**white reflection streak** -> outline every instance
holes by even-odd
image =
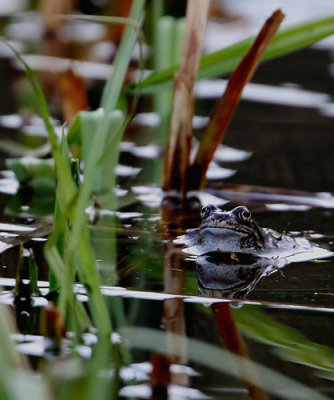
[[[101,286],[102,295],[111,297],[116,296],[126,298],[161,301],[176,298],[180,298],[189,303],[194,303],[201,304],[208,307],[215,303],[228,303],[244,305],[254,305],[263,306],[271,308],[278,308],[292,310],[312,311],[334,313],[334,308],[321,306],[313,306],[301,304],[280,303],[261,301],[249,300],[227,299],[188,295],[178,295],[167,293],[161,293],[146,291],[129,290],[123,287]],[[16,279],[0,278],[0,286],[14,287],[16,283]],[[86,290],[82,284],[75,284],[73,288],[77,295],[86,295]],[[4,292],[0,295],[0,302],[3,303],[10,297],[12,297],[12,293]],[[48,282],[42,281],[38,281],[38,288],[48,288]],[[43,296],[48,292],[44,290]]]
[[[309,91],[293,87],[276,86],[253,83],[249,83],[243,91],[242,98],[246,100],[296,107],[313,108],[318,108],[329,103],[331,98],[327,94]],[[216,79],[214,80],[208,80],[197,82],[195,89],[195,94],[197,98],[213,98],[220,97],[226,89],[227,81],[222,79]]]

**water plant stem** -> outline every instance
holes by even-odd
[[[204,35],[206,27],[210,2],[209,0],[194,0],[187,3],[186,22],[186,27],[184,41],[179,69],[174,76],[174,97],[168,144],[166,151],[164,162],[164,169],[162,186],[165,191],[174,190],[180,190],[184,193],[185,187],[186,170],[189,164],[190,151],[191,147],[193,106],[193,91],[198,69]]]

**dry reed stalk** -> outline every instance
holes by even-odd
[[[203,187],[206,182],[206,174],[208,167],[219,144],[222,140],[240,99],[243,88],[253,75],[258,65],[265,50],[278,29],[282,21],[285,16],[281,10],[276,10],[272,15],[265,23],[252,46],[230,78],[225,92],[216,105],[211,116],[210,121],[203,134],[199,148],[193,164],[189,168],[187,175],[187,190],[196,190]]]
[[[186,173],[189,163],[192,133],[193,99],[193,89],[197,74],[201,52],[203,39],[206,27],[210,3],[210,0],[192,0],[187,3],[186,22],[186,28],[179,70],[176,73],[174,77],[174,94],[172,114],[169,135],[169,140],[165,155],[162,188],[166,191],[175,190],[185,192]]]

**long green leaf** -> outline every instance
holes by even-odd
[[[309,340],[302,334],[298,331],[294,329],[276,321],[264,313],[249,306],[245,306],[233,312],[235,318],[242,331],[247,335],[258,341],[270,344],[275,349],[277,354],[283,359],[288,359],[293,362],[309,366],[313,368],[327,372],[329,377],[334,378],[334,349],[330,347],[313,342]]]
[[[296,400],[308,399],[329,400],[329,397],[318,392],[311,387],[259,363],[241,357],[231,353],[226,350],[193,338],[187,338],[187,347],[189,360],[212,369],[239,379],[241,379],[258,384],[254,379],[253,371],[256,371],[261,379],[260,384],[267,392],[273,394],[276,398]],[[185,338],[174,333],[168,332],[169,339],[169,343],[173,343],[173,347],[166,349],[166,332],[140,327],[129,327],[119,331],[131,344],[133,348],[150,351],[151,352],[157,351],[171,355],[178,355],[183,351]]]
[[[269,60],[284,55],[315,43],[320,40],[334,34],[334,15],[310,21],[280,30],[275,37],[264,54],[263,60]],[[251,37],[221,50],[211,53],[202,56],[200,66],[198,79],[211,78],[229,73],[234,70],[250,46],[255,38]],[[174,73],[178,69],[178,65],[153,73],[137,85],[141,90],[142,93],[151,93],[160,90],[163,86],[172,86]],[[133,87],[127,90],[133,90]]]
[[[97,132],[95,132],[91,150],[89,157],[85,166],[85,176],[83,184],[81,185],[74,217],[71,237],[69,241],[69,251],[73,254],[76,252],[78,243],[80,239],[82,229],[85,223],[85,210],[88,205],[94,187],[95,173],[105,149],[106,144],[110,143],[112,139],[108,139],[110,124],[110,112],[115,110],[125,74],[124,70],[126,69],[132,53],[136,35],[132,27],[127,26],[125,30],[120,47],[117,54],[114,65],[115,70],[110,79],[107,83],[104,92],[102,101],[101,118]],[[144,4],[144,0],[136,0],[133,5],[130,14],[131,18],[139,20],[143,9]],[[122,61],[127,63],[122,65]]]
[[[134,46],[138,36],[138,30],[133,28],[133,26],[126,26],[121,43],[118,49],[113,66],[114,67],[112,75],[108,80],[104,88],[101,105],[107,112],[114,110],[117,104],[123,83],[132,54]],[[136,21],[140,26],[141,24],[143,8],[145,3],[144,0],[137,0],[133,2],[130,15],[132,20]]]
[[[76,192],[71,176],[71,171],[67,162],[63,156],[61,147],[56,133],[51,121],[48,105],[42,90],[34,73],[18,52],[8,42],[4,41],[9,48],[13,51],[17,59],[21,62],[24,67],[26,75],[33,89],[35,95],[39,113],[43,120],[48,133],[48,138],[51,145],[52,153],[56,164],[58,183],[60,187],[61,200],[62,208],[65,209],[69,203],[70,203]]]

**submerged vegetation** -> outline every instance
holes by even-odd
[[[282,350],[295,362],[308,365],[328,379],[333,379],[333,349],[321,346],[258,311],[252,323],[245,307],[240,313],[232,311],[228,303],[211,301],[211,310],[217,321],[217,328],[226,348],[185,337],[182,289],[188,285],[196,286],[195,278],[184,275],[177,290],[167,290],[156,300],[164,300],[165,316],[172,315],[174,325],[168,331],[168,317],[165,323],[167,334],[157,329],[131,326],[136,317],[127,317],[123,298],[126,294],[117,288],[116,234],[123,234],[116,217],[119,203],[116,167],[120,156],[121,141],[135,112],[140,95],[155,94],[155,106],[163,122],[171,118],[162,184],[166,197],[176,192],[178,198],[187,197],[189,191],[205,188],[207,169],[232,117],[244,86],[250,79],[259,61],[277,57],[311,44],[334,33],[334,16],[324,18],[283,29],[274,36],[283,17],[282,11],[276,11],[263,27],[257,39],[250,38],[219,51],[201,56],[201,44],[207,22],[210,1],[188,1],[186,22],[180,20],[177,30],[185,31],[180,66],[154,60],[156,70],[143,79],[145,17],[153,21],[152,32],[165,31],[160,27],[167,22],[162,15],[162,2],[155,1],[148,5],[142,0],[133,0],[128,17],[90,16],[80,17],[68,15],[65,20],[123,25],[123,30],[112,65],[112,71],[103,88],[99,107],[94,110],[83,110],[74,97],[69,99],[75,111],[68,114],[72,119],[57,127],[51,116],[50,107],[36,75],[23,55],[8,44],[23,67],[34,94],[38,112],[44,123],[48,134],[48,142],[30,152],[29,157],[8,159],[7,164],[14,172],[21,185],[30,185],[36,190],[49,190],[54,196],[52,225],[47,221],[49,233],[44,252],[48,267],[48,280],[45,288],[38,280],[37,262],[32,255],[21,250],[19,263],[29,262],[30,295],[45,299],[37,328],[42,337],[51,339],[45,345],[45,353],[51,353],[32,368],[27,356],[17,350],[14,343],[20,339],[6,305],[0,304],[0,398],[8,399],[32,398],[37,399],[97,399],[119,398],[121,388],[135,384],[137,379],[132,368],[129,378],[126,370],[134,361],[133,350],[143,350],[152,355],[151,398],[167,398],[167,388],[171,381],[169,370],[171,364],[193,364],[221,372],[241,381],[252,399],[269,399],[267,393],[286,399],[308,398],[326,399],[327,397],[297,380],[251,360],[239,329],[263,343],[270,343],[278,353]],[[226,92],[216,105],[211,120],[204,131],[194,161],[190,163],[192,141],[193,89],[197,76],[201,79],[223,75],[233,71]],[[190,215],[180,211],[177,203],[171,212],[162,208],[162,236],[167,243]],[[145,256],[138,250],[138,258],[145,267],[154,269],[149,250]],[[18,268],[15,298],[21,299],[24,282]],[[3,142],[3,146],[14,154],[25,153],[27,149]],[[131,62],[136,43],[140,43],[139,60],[135,68]],[[193,30],[200,34],[197,49],[192,49]],[[188,295],[189,302],[207,304],[207,300]],[[171,88],[175,76],[174,105],[171,109]],[[165,257],[175,253],[166,245]],[[89,343],[89,355],[83,355],[83,349]],[[154,43],[153,52],[164,45]],[[174,307],[179,308],[181,315],[174,315]],[[125,199],[125,207],[133,201]],[[170,292],[181,296],[169,297]],[[253,325],[256,318],[260,326]],[[171,305],[170,299],[179,302]],[[159,40],[165,40],[160,33]]]

